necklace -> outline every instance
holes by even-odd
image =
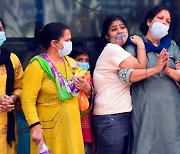
[[[43,70],[44,70],[48,77],[54,81],[56,85],[59,98],[60,99],[63,101],[65,101],[72,98],[72,97],[77,96],[77,95],[79,91],[75,86],[74,82],[71,80],[67,81],[62,75],[61,73],[57,71],[57,69],[46,54],[42,53],[43,54],[38,55],[31,59],[30,63],[35,60],[38,60]]]
[[[67,72],[66,63],[67,61],[65,57],[61,57],[63,58],[64,66],[65,76],[65,78],[68,82]]]

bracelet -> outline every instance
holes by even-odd
[[[90,90],[88,92],[84,92],[88,95],[90,95],[92,91],[92,85],[90,83]]]
[[[165,75],[169,75],[170,74],[170,69],[168,69],[169,71],[165,73],[167,74]]]
[[[148,78],[147,71],[147,69],[145,69],[145,77]]]

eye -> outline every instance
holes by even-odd
[[[111,31],[113,31],[113,32],[118,30],[116,29],[118,28],[112,28]]]
[[[171,22],[170,20],[166,20],[166,21],[169,25]]]
[[[156,17],[161,20],[164,18],[162,17]]]
[[[127,28],[124,26],[119,27],[122,29],[123,29]]]

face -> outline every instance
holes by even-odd
[[[66,29],[64,32],[63,37],[60,38],[57,43],[57,48],[59,49],[63,49],[63,42],[67,42],[71,40],[71,33],[69,29]]]
[[[82,62],[87,63],[89,62],[89,56],[86,54],[82,54],[84,55],[80,55],[76,56],[75,60],[78,62]]]
[[[123,42],[117,42],[119,41],[112,39],[115,37],[119,34],[123,33],[127,33],[128,32],[127,28],[122,21],[118,20],[114,20],[116,21],[113,21],[108,30],[108,33],[106,37],[110,42],[117,44],[121,46],[123,46],[127,40],[127,36],[123,38]]]
[[[0,22],[0,32],[4,32],[5,31],[1,21]]]
[[[158,22],[163,24],[169,27],[170,27],[171,19],[170,14],[167,10],[163,10],[157,14],[153,19],[152,21],[148,21],[147,24],[149,27],[152,27],[153,22]]]

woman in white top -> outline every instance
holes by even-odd
[[[103,50],[97,61],[93,76],[95,89],[96,93],[95,100],[95,104],[93,114],[94,114],[93,121],[96,140],[97,148],[96,154],[126,154],[128,147],[128,138],[131,121],[132,102],[130,93],[130,82],[135,82],[153,75],[161,71],[168,60],[168,58],[165,48],[161,53],[158,61],[156,66],[147,70],[145,69],[146,65],[146,56],[144,44],[141,38],[137,36],[132,36],[131,40],[137,47],[137,59],[132,56],[121,47],[124,45],[127,40],[128,36],[128,30],[125,22],[123,18],[119,16],[109,16],[104,20],[101,36],[101,44]],[[123,69],[121,73],[122,78],[129,78],[129,83],[125,83],[124,81],[119,79],[117,71]]]

